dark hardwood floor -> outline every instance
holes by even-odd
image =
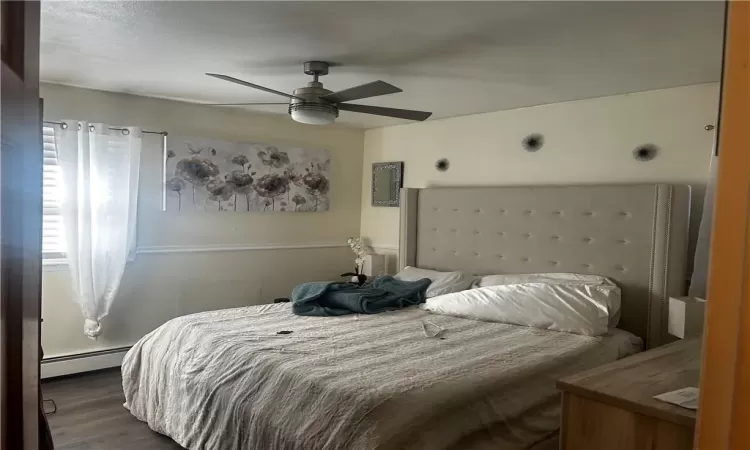
[[[124,399],[119,368],[44,381],[41,386],[45,400],[54,400],[58,409],[56,414],[48,416],[56,450],[181,450],[182,448],[170,439],[152,431],[146,424],[137,420],[123,407]],[[51,409],[49,402],[44,402],[47,410]]]

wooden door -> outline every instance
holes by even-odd
[[[39,450],[39,351],[42,205],[42,172],[41,123],[39,93],[39,38],[40,4],[35,1],[1,1],[0,6],[0,36],[1,49],[0,88],[0,428],[0,450]]]
[[[708,300],[700,392],[700,402],[696,435],[697,449],[705,450],[750,449],[750,319],[750,39],[750,1],[730,1],[728,6],[721,108],[719,124],[719,172],[716,193],[716,207],[714,219],[708,287]]]

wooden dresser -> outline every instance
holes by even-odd
[[[560,440],[562,450],[692,450],[696,415],[694,411],[653,399],[652,396],[686,387],[697,387],[699,380],[700,354],[700,340],[694,339],[673,343],[559,380],[557,386],[562,392],[562,418]]]

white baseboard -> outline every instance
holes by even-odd
[[[54,358],[43,360],[41,364],[41,379],[92,371],[121,366],[123,359],[129,348],[122,348],[109,351],[97,352],[71,356]]]

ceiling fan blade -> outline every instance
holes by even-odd
[[[364,84],[322,96],[321,98],[333,103],[338,103],[366,98],[402,92],[401,89],[383,81],[378,80],[373,82]]]
[[[289,102],[278,102],[274,103],[214,103],[200,104],[206,106],[248,106],[271,105],[289,105]]]
[[[219,79],[242,85],[248,87],[274,94],[283,96],[288,98],[292,98],[301,99],[290,94],[285,93],[251,83],[232,77],[226,75],[210,73],[206,73],[206,75]]]
[[[419,121],[423,121],[430,117],[433,113],[413,110],[408,110],[365,105],[343,103],[336,106],[340,110],[384,116]]]

